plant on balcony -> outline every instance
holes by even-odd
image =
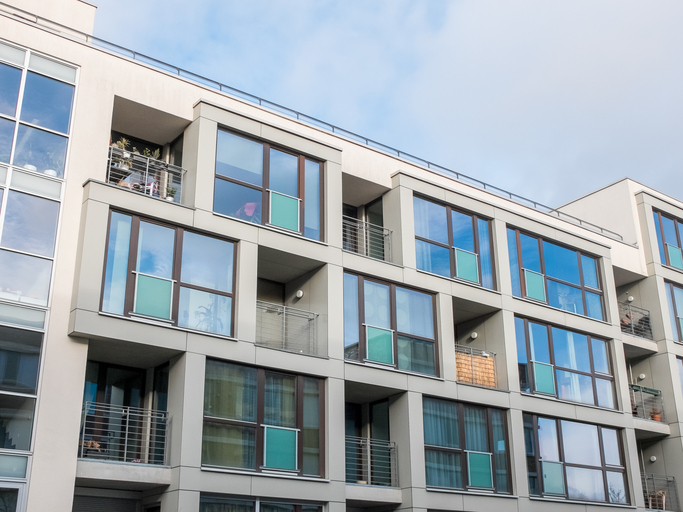
[[[123,137],[122,137],[113,145],[122,151],[122,156],[113,156],[113,162],[116,166],[125,170],[130,168],[132,164],[132,157],[130,153],[126,150],[130,144],[129,140]]]
[[[169,201],[173,201],[175,200],[175,196],[177,192],[177,188],[174,187],[169,185],[166,189],[166,199]]]
[[[661,421],[661,415],[662,411],[658,409],[654,408],[650,413],[650,419],[654,420],[655,421]]]

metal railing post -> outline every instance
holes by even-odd
[[[126,423],[124,443],[124,452],[123,461],[125,462],[127,461],[128,429],[129,431],[130,416],[128,413],[128,408],[123,408],[122,411],[122,416],[126,418]]]

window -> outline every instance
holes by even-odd
[[[564,329],[516,317],[515,321],[520,387],[523,392],[555,396],[561,399],[615,409],[616,405],[614,395],[614,379],[610,363],[611,359],[608,343],[603,340]]]
[[[244,137],[225,130],[219,130],[217,138],[216,171],[214,197],[214,212],[262,225],[268,225],[294,232],[315,240],[322,240],[322,163],[292,152],[274,147],[269,144]]]
[[[677,365],[681,387],[682,393],[683,391],[683,359],[677,357],[676,362],[677,360]]]
[[[322,512],[322,506],[317,504],[301,504],[289,502],[256,499],[216,495],[201,494],[199,512]]]
[[[426,481],[427,487],[482,490],[490,490],[501,493],[510,493],[510,485],[507,430],[504,410],[483,407],[424,397],[423,402],[424,441],[425,447]]]
[[[234,260],[234,243],[118,212],[111,211],[101,310],[105,312],[134,317],[142,317],[167,322],[178,327],[230,336],[232,335]]]
[[[672,325],[673,338],[675,342],[683,343],[683,288],[670,282],[666,282],[669,313]]]
[[[683,254],[682,250],[683,234],[683,222],[673,217],[670,217],[655,210],[653,213],[661,264],[683,270]]]
[[[449,206],[444,206],[415,196],[413,201],[415,225],[417,269],[447,277],[452,277],[480,285],[486,288],[494,289],[493,261],[492,254],[491,227],[490,221],[455,209]]]
[[[432,375],[436,375],[436,348],[435,299],[434,295],[348,273],[344,273],[344,335],[346,359],[378,364],[414,372]]]
[[[574,249],[564,247],[516,230],[508,228],[508,242],[512,281],[513,295],[538,301],[560,309],[604,321],[603,302],[603,295],[597,259]]]
[[[324,397],[324,380],[270,371],[208,359],[206,363],[202,464],[206,466],[233,468],[258,471],[279,471],[301,476],[323,476],[324,433],[323,429]]]
[[[552,497],[563,497],[573,500],[577,500],[629,504],[629,498],[622,449],[621,431],[615,429],[579,422],[537,416],[524,413],[524,422],[529,490],[532,495]]]

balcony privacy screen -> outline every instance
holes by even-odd
[[[297,450],[297,431],[292,429],[285,429],[269,426],[265,426],[265,443],[264,466],[268,468],[288,470],[297,470],[296,458]]]
[[[534,370],[535,391],[538,392],[553,395],[555,394],[555,385],[553,371],[553,366],[548,364],[536,362],[532,362]]]
[[[299,200],[293,197],[270,191],[270,224],[275,226],[294,231],[299,231]]]
[[[666,244],[667,249],[669,258],[670,265],[683,271],[683,254],[681,248],[668,244]]]
[[[379,328],[377,327],[367,326],[367,360],[387,364],[393,364],[393,336],[391,330]]]
[[[456,277],[476,283],[479,283],[479,279],[477,254],[467,251],[461,249],[455,248],[456,260]]]
[[[491,459],[491,453],[467,452],[467,456],[469,479],[470,487],[484,488],[488,489],[493,488],[492,468]]]
[[[526,297],[534,299],[542,302],[546,302],[544,276],[541,274],[524,268],[524,273],[526,289]]]
[[[542,461],[543,484],[544,494],[550,494],[563,495],[565,494],[563,470],[563,466],[561,462],[544,461]]]
[[[171,304],[173,284],[172,281],[144,275],[137,274],[136,298],[135,303],[135,313],[159,318],[170,319],[171,313]]]

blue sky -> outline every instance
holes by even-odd
[[[307,114],[388,145],[544,203],[556,206],[626,176],[683,200],[683,33],[680,29],[683,5],[679,0],[345,0],[341,1],[285,0],[163,0],[98,0],[95,35]]]

